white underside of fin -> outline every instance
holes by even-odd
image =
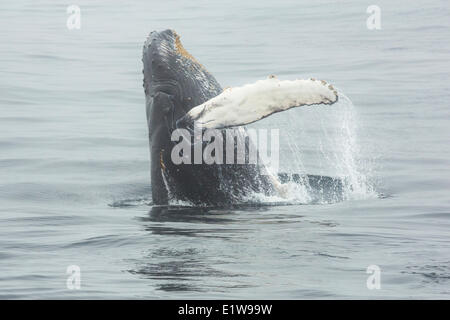
[[[197,124],[207,129],[217,129],[244,125],[257,121],[270,115],[276,112],[284,111],[294,107],[309,105],[326,104],[334,104],[338,99],[337,91],[330,85],[324,81],[312,79],[304,80],[279,80],[276,78],[263,79],[254,83],[245,85],[241,87],[229,88],[225,90],[221,94],[190,110],[188,114]]]

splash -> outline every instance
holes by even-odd
[[[258,123],[263,127],[275,126],[280,128],[280,153],[285,155],[282,160],[279,177],[283,190],[283,197],[269,197],[259,194],[252,195],[247,201],[260,203],[327,204],[350,200],[359,200],[379,197],[376,188],[376,181],[374,173],[374,161],[371,157],[372,151],[369,146],[360,146],[359,137],[367,133],[358,116],[355,107],[349,98],[340,92],[338,102],[332,106],[313,106],[306,108],[288,110]]]
[[[149,206],[153,205],[151,199],[150,199],[142,197],[138,198],[135,198],[119,200],[113,201],[112,203],[108,204],[110,207],[117,208],[135,207],[144,206]]]
[[[358,129],[355,109],[353,104],[349,98],[341,94],[342,111],[338,120],[339,125],[337,133],[334,137],[336,145],[343,151],[334,155],[336,161],[336,168],[338,175],[344,182],[344,195],[346,200],[357,200],[377,197],[378,195],[375,189],[375,183],[373,175],[373,160],[364,156],[364,153],[358,142]]]
[[[307,189],[311,199],[318,199],[311,194],[329,193],[330,199],[323,198],[318,202],[335,202],[341,200],[358,200],[378,197],[375,186],[373,162],[369,155],[370,151],[367,147],[364,151],[358,142],[358,134],[362,132],[361,125],[354,106],[350,99],[343,94],[339,92],[339,102],[332,107],[319,107],[308,110],[304,109],[300,123],[290,123],[295,126],[294,131],[288,131],[288,143],[290,152],[295,155],[295,163],[294,172],[301,172],[306,173],[317,172],[321,175],[333,178],[341,182],[339,188],[334,188],[334,196],[325,190],[326,186],[319,184],[312,186],[310,179],[300,182]],[[309,143],[302,145],[303,141],[309,141]],[[300,131],[295,131],[297,127],[301,127]],[[288,117],[290,122],[292,117]]]

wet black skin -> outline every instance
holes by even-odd
[[[266,194],[274,194],[274,189],[269,179],[264,173],[264,168],[256,165],[242,164],[215,164],[211,165],[203,164],[174,164],[171,159],[171,152],[174,145],[179,142],[171,142],[171,134],[177,127],[177,121],[185,115],[192,108],[216,96],[222,92],[222,88],[213,76],[202,66],[177,46],[177,34],[171,30],[167,30],[160,32],[152,32],[144,45],[143,55],[144,75],[144,83],[151,158],[151,182],[153,203],[157,205],[167,205],[170,199],[187,201],[195,205],[220,206],[238,203],[245,200],[247,196],[254,192],[262,192]]]

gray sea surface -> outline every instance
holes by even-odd
[[[13,299],[177,299],[260,298],[271,299],[393,299],[448,299],[450,295],[450,122],[450,3],[446,1],[289,1],[87,1],[14,0],[0,3],[0,298]],[[292,191],[289,200],[269,199],[256,195],[253,202],[228,208],[191,208],[181,204],[167,208],[152,206],[148,137],[142,83],[142,46],[150,30],[176,29],[184,45],[225,87],[242,85],[275,74],[279,79],[314,78],[328,80],[343,94],[338,105],[292,109],[256,123],[250,127],[280,129],[280,171],[338,177],[346,181],[342,201],[313,201],[302,186]],[[367,7],[373,3],[381,8],[381,30],[367,29]],[[66,25],[68,5],[77,4],[81,10],[81,29],[69,30]],[[81,270],[81,289],[69,290],[67,268],[73,264]],[[368,266],[379,266],[380,289],[368,289]]]

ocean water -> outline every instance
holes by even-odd
[[[448,1],[375,1],[381,10],[381,30],[369,30],[366,25],[368,4],[357,1],[134,1],[125,5],[119,1],[76,1],[81,10],[81,29],[67,30],[67,2],[18,0],[1,2],[0,8],[0,299],[102,299],[106,298],[145,299],[209,298],[362,299],[401,298],[448,299],[450,295],[450,160],[449,138],[450,6]],[[256,197],[256,203],[228,208],[191,208],[179,205],[166,208],[152,206],[149,154],[142,82],[142,46],[150,30],[176,29],[186,49],[207,67],[223,86],[238,86],[275,74],[281,79],[314,78],[327,80],[342,92],[340,103],[331,107],[297,108],[275,115],[255,124],[255,128],[278,128],[280,132],[280,168],[285,172],[340,177],[345,183],[342,201],[312,202],[307,190],[300,185],[287,201]],[[69,290],[67,267],[74,265],[80,267],[81,289]],[[368,289],[368,266],[379,266],[380,289]]]

